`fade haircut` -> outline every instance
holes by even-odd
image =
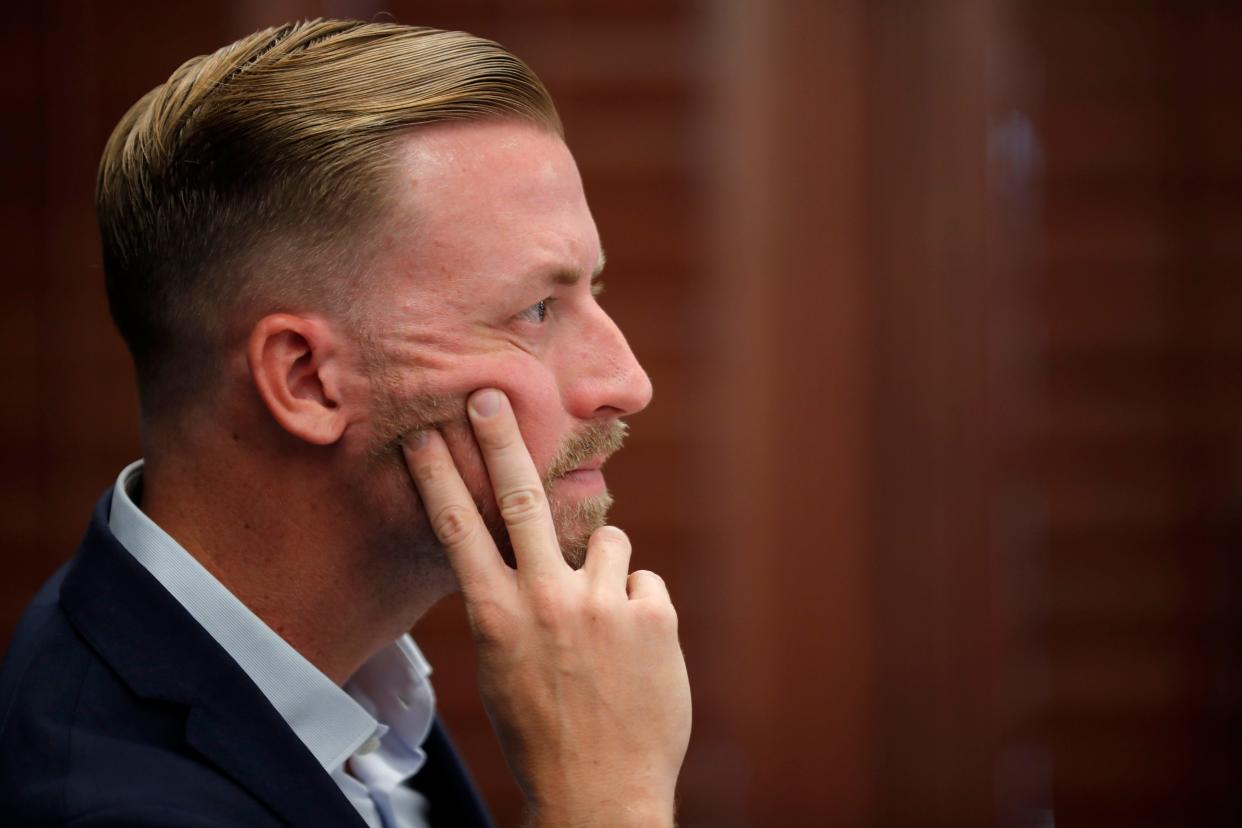
[[[208,55],[190,59],[125,113],[105,147],[98,174],[96,199],[109,308],[134,360],[144,419],[173,408],[203,390],[222,366],[223,347],[245,335],[255,320],[278,310],[321,310],[347,319],[364,276],[367,248],[394,193],[395,142],[413,127],[452,120],[522,119],[562,135],[560,120],[544,85],[523,62],[495,43],[469,34],[375,22],[315,20],[260,31]]]

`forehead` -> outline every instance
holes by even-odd
[[[434,284],[443,284],[446,275],[462,281],[485,277],[492,284],[510,282],[540,268],[574,269],[590,274],[601,255],[598,234],[586,202],[579,172],[567,147],[558,136],[533,125],[518,122],[446,123],[417,131],[401,145],[397,171],[396,230],[389,238],[400,274],[419,280],[433,270]]]

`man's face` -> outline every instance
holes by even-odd
[[[498,387],[508,396],[535,464],[544,477],[566,558],[579,565],[589,533],[602,524],[610,501],[598,466],[618,448],[625,429],[618,418],[642,410],[651,399],[651,385],[619,330],[596,301],[593,281],[604,265],[601,246],[574,161],[562,140],[527,123],[451,123],[421,130],[403,144],[394,228],[381,240],[365,347],[373,402],[364,425],[371,459],[364,489],[381,504],[382,531],[405,545],[428,547],[430,533],[401,459],[399,441],[410,431],[431,424],[442,431],[464,479],[507,557],[513,563],[482,460],[464,415],[465,397],[477,388]]]

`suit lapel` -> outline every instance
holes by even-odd
[[[186,726],[186,740],[209,761],[291,825],[363,825],[361,818],[333,781],[244,672],[166,590],[113,537],[107,526],[111,493],[101,499],[61,591],[61,604],[74,626],[140,698],[179,703],[190,708]]]
[[[429,818],[432,825],[451,825],[460,828],[492,828],[493,824],[485,804],[465,770],[464,766],[447,732],[437,718],[423,745],[427,757],[425,765],[409,784],[428,799],[430,806]]]
[[[338,787],[299,741],[295,746],[268,736],[255,738],[256,728],[270,729],[270,724],[240,711],[214,709],[201,705],[193,708],[187,720],[186,733],[188,743],[254,796],[264,802],[289,823],[296,826],[363,825],[359,814],[345,798]],[[300,756],[293,760],[294,748],[300,749]]]

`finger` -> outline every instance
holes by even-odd
[[[583,569],[592,581],[609,589],[618,589],[626,582],[631,556],[631,544],[625,533],[617,527],[603,526],[596,530],[590,538]]]
[[[508,570],[486,527],[441,435],[432,428],[409,436],[402,446],[408,470],[422,499],[433,530],[443,546],[467,601],[479,590],[490,592],[498,587],[498,582]]]
[[[473,393],[469,400],[468,409],[472,427],[486,465],[498,506],[513,545],[519,579],[523,580],[547,578],[568,569],[560,550],[551,513],[542,482],[521,435],[511,407],[503,393],[493,388]]]
[[[666,585],[662,578],[653,572],[646,570],[637,570],[630,574],[627,580],[627,590],[629,598],[634,601],[649,600],[656,600],[671,601]]]

